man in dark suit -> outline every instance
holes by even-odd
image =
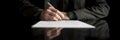
[[[34,17],[41,19],[39,20],[50,21],[55,21],[67,19],[68,20],[78,20],[82,21],[93,20],[97,20],[102,19],[106,17],[107,17],[108,14],[110,9],[108,5],[107,4],[106,0],[61,0],[51,1],[51,0],[49,1],[54,3],[52,3],[55,8],[54,8],[50,6],[45,9],[44,8],[45,5],[43,4],[47,1],[41,0],[19,0],[23,3],[23,7],[22,5],[20,9],[22,13],[23,11],[24,16],[31,17],[31,16]],[[55,36],[56,37],[62,34],[60,34],[60,33],[62,29],[60,28],[55,28],[51,29],[46,29],[47,31],[46,35],[49,36],[53,36],[54,37]],[[71,39],[67,39],[65,40],[69,40]],[[78,39],[77,39],[75,40],[80,40]],[[71,29],[70,30],[74,30],[72,29]],[[68,30],[70,29],[66,29]],[[53,31],[55,32],[52,32]]]

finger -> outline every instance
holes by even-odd
[[[64,18],[64,14],[58,10],[52,7],[49,7],[48,9],[54,12],[60,16],[62,18]]]
[[[56,13],[63,19],[64,18],[64,14],[58,10],[57,11]]]
[[[53,21],[57,21],[59,20],[55,17],[53,17],[52,19]]]
[[[60,20],[61,19],[62,19],[59,15],[54,12],[50,11],[52,10],[47,9],[47,11],[50,17],[52,16],[55,17]]]
[[[46,13],[50,14],[53,13],[55,13],[49,9],[47,9]]]
[[[53,12],[48,14],[50,15],[48,16],[52,16],[55,17],[60,20],[62,20],[62,18],[57,14]]]
[[[56,11],[58,10],[52,7],[47,8],[54,12],[58,12]]]
[[[59,20],[63,20],[62,19],[58,14],[54,13],[51,14]]]
[[[47,13],[52,16],[57,16],[57,14],[51,10],[49,9],[47,9]]]
[[[57,21],[59,20],[55,17],[51,16],[47,19],[50,21]]]

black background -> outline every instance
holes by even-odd
[[[108,3],[110,7],[110,11],[108,16],[107,19],[109,25],[110,31],[110,40],[118,40],[119,38],[118,39],[119,35],[119,17],[120,17],[119,12],[119,8],[118,4],[119,6],[119,1],[115,0],[107,0]]]

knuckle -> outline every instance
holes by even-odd
[[[55,14],[53,15],[57,17],[59,15]]]

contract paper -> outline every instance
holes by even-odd
[[[32,28],[94,28],[96,27],[89,24],[85,23],[81,21],[75,20],[65,20],[63,21],[40,21],[37,23],[33,25],[32,24]]]

